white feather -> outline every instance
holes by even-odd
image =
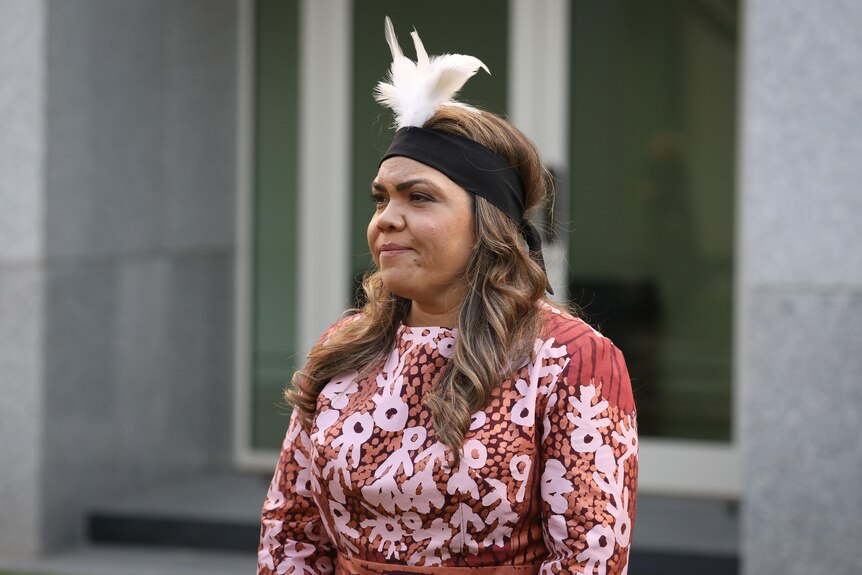
[[[452,100],[469,78],[476,74],[480,68],[491,74],[482,61],[472,56],[456,54],[447,54],[429,57],[416,30],[411,33],[417,57],[416,63],[403,55],[390,19],[387,15],[385,22],[385,35],[391,51],[393,60],[386,81],[379,82],[375,91],[375,99],[383,105],[393,110],[396,129],[412,126],[421,127],[434,113],[438,107],[445,105],[470,107]]]

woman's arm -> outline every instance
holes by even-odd
[[[261,534],[258,556],[258,575],[271,575],[332,573],[336,551],[325,528],[311,492],[312,479],[310,461],[311,443],[308,435],[301,427],[294,410],[283,445],[279,461],[262,509]]]
[[[622,354],[609,340],[596,333],[578,338],[575,352],[571,355],[565,378],[548,392],[545,400],[540,460],[543,529],[546,545],[551,554],[542,567],[542,573],[593,573],[597,567],[599,574],[614,575],[627,573],[629,549],[634,521],[637,478],[637,435],[636,416],[629,377]]]

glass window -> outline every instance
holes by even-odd
[[[608,0],[601,2],[576,1],[572,3],[571,64],[571,184],[570,296],[625,353],[638,407],[640,432],[645,436],[728,441],[731,433],[731,353],[734,238],[734,197],[738,6],[732,1],[657,0],[647,3]]]
[[[256,4],[255,61],[255,162],[253,242],[252,355],[252,448],[257,449],[278,449],[288,423],[281,393],[299,364],[295,326],[297,286],[294,277],[299,258],[295,238],[297,199],[298,77],[298,0],[258,0]]]

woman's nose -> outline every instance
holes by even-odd
[[[399,229],[404,227],[404,216],[403,209],[399,204],[399,202],[390,200],[379,214],[377,221],[377,225],[379,229]]]

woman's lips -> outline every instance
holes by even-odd
[[[412,251],[411,248],[398,244],[384,244],[379,251],[379,257],[389,257],[403,254],[409,251]]]

